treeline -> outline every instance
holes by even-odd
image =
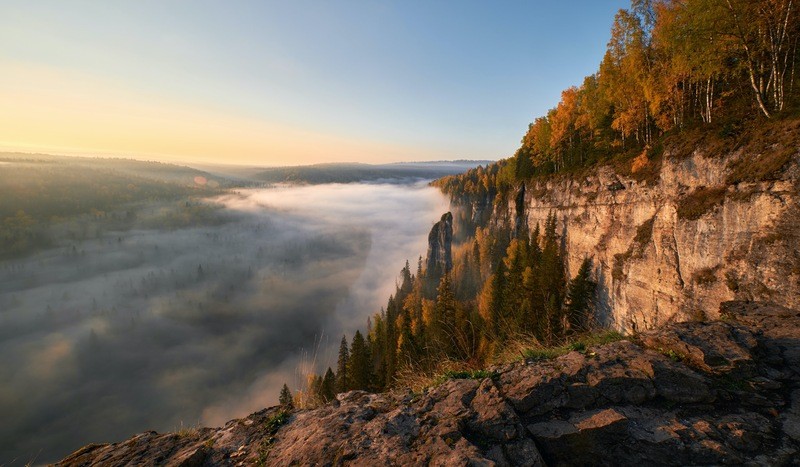
[[[395,292],[388,300],[386,307],[369,319],[366,335],[357,330],[349,345],[346,337],[342,337],[336,371],[330,368],[322,375],[311,375],[302,397],[306,404],[330,400],[336,393],[356,389],[378,391],[391,387],[411,374],[431,374],[450,362],[475,369],[482,368],[510,341],[521,340],[549,345],[561,343],[567,336],[589,330],[592,326],[595,285],[591,278],[591,261],[587,258],[574,278],[567,279],[555,216],[550,216],[542,231],[537,224],[531,233],[525,225],[516,231],[507,225],[479,228],[474,238],[458,246],[453,253],[453,268],[439,277],[424,270],[421,257],[414,274],[408,262],[402,270]]]
[[[137,210],[133,204],[185,200],[194,195],[204,196],[219,193],[219,189],[210,186],[167,181],[129,174],[137,165],[141,165],[141,171],[155,170],[162,166],[155,163],[129,161],[89,160],[74,162],[69,158],[58,158],[54,156],[36,156],[43,159],[28,160],[9,158],[7,163],[0,165],[0,260],[22,256],[53,245],[50,233],[55,224],[84,215],[95,220],[113,218],[128,222],[135,220]],[[185,201],[168,213],[171,218],[166,218],[156,226],[181,226],[212,217],[213,209],[201,203]],[[166,173],[163,178],[172,177],[173,173]],[[167,170],[174,166],[164,165]],[[119,171],[122,166],[126,172]]]
[[[797,112],[800,99],[800,79],[796,72],[800,26],[797,1],[791,0],[634,0],[630,9],[619,11],[614,20],[606,53],[596,73],[586,77],[581,85],[564,90],[557,106],[531,123],[514,156],[487,170],[471,170],[467,176],[446,177],[438,185],[450,193],[477,195],[493,186],[500,190],[528,178],[586,167],[618,155],[653,157],[653,149],[662,135],[700,126],[713,126],[721,136],[731,136],[742,130],[744,121],[780,117]]]

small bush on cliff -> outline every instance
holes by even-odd
[[[721,205],[724,201],[727,190],[723,187],[714,187],[710,188],[704,187],[699,187],[692,193],[683,197],[679,202],[677,208],[677,213],[679,218],[689,220],[696,220],[715,207]]]
[[[715,267],[708,267],[700,269],[693,274],[692,277],[693,282],[700,286],[709,286],[717,282],[717,278],[716,274],[720,267],[719,265]]]
[[[264,436],[261,441],[259,452],[258,465],[268,465],[268,458],[269,452],[275,439],[275,436],[280,428],[287,423],[290,417],[290,411],[281,409],[271,416],[266,422],[264,426]]]

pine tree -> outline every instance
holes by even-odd
[[[348,369],[350,357],[346,336],[343,335],[340,346],[337,364],[336,381],[336,392],[339,393],[350,391],[351,387],[348,373]]]
[[[351,389],[358,390],[365,390],[369,389],[371,380],[370,359],[367,344],[360,331],[356,331],[351,344],[350,355],[347,371]]]
[[[292,394],[290,390],[286,384],[284,384],[280,392],[279,399],[279,403],[284,409],[289,410],[293,410],[293,398]]]
[[[592,304],[597,284],[591,278],[592,261],[587,257],[582,263],[576,276],[570,282],[567,294],[567,316],[571,332],[580,332],[588,330],[591,324],[592,310]]]
[[[336,394],[336,385],[335,376],[331,368],[329,367],[326,372],[322,380],[321,389],[321,395],[323,400],[327,402],[334,399]]]
[[[445,273],[441,278],[437,292],[437,296],[434,308],[434,316],[432,322],[432,336],[438,349],[442,350],[447,355],[453,355],[455,351],[454,338],[454,332],[457,304],[455,296],[453,292],[449,273]]]

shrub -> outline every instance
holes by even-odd
[[[719,265],[712,268],[708,267],[697,270],[692,276],[692,281],[700,286],[708,286],[716,283],[717,279],[716,274],[720,267]]]
[[[652,238],[655,215],[638,226],[633,242],[626,254],[627,256],[635,258],[640,258],[643,256],[646,245],[651,242]]]
[[[683,197],[679,202],[677,208],[677,213],[679,218],[690,220],[697,220],[716,206],[721,205],[724,201],[727,190],[723,187],[715,187],[711,188],[703,187],[699,187],[692,193]]]
[[[617,281],[622,281],[625,277],[624,270],[624,266],[625,262],[629,255],[622,253],[618,254],[615,254],[613,263],[612,272],[612,278]]]

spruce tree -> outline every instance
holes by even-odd
[[[346,336],[343,335],[340,346],[337,364],[336,381],[336,392],[339,393],[350,391],[351,387],[349,379],[348,370],[350,355]]]
[[[329,367],[326,372],[322,380],[321,391],[321,395],[324,401],[329,401],[334,399],[336,394],[336,385],[335,376],[331,368]]]
[[[591,324],[592,310],[592,304],[597,284],[591,278],[592,261],[587,257],[582,263],[576,276],[570,282],[567,294],[567,316],[571,332],[580,332],[588,330]]]
[[[447,355],[451,356],[455,353],[454,336],[454,331],[457,303],[452,287],[450,273],[445,273],[442,277],[437,292],[437,296],[434,308],[434,316],[431,324],[432,328],[432,336],[438,349],[442,350]]]
[[[293,398],[292,394],[290,390],[286,384],[284,384],[280,392],[279,399],[279,403],[284,409],[289,410],[293,410]]]
[[[371,380],[370,359],[367,344],[360,331],[356,331],[351,344],[350,355],[348,366],[348,377],[351,389],[358,390],[365,390],[369,389]]]

